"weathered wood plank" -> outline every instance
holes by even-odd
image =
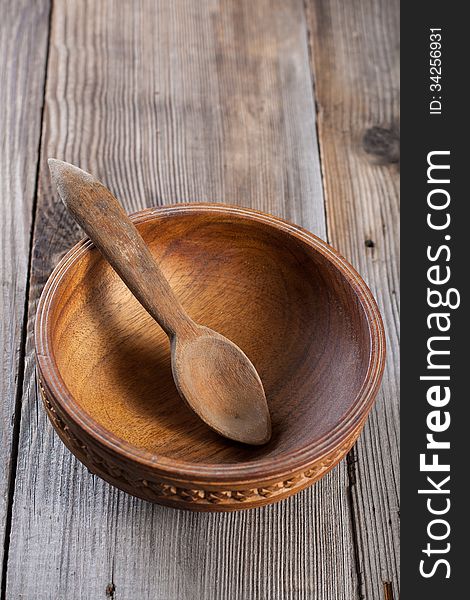
[[[325,228],[304,11],[300,1],[264,0],[177,2],[90,2],[54,2],[34,249],[23,410],[7,587],[8,598],[99,598],[107,595],[116,599],[204,600],[243,599],[357,599],[346,468],[344,463],[313,488],[281,504],[240,514],[191,514],[151,505],[131,498],[90,475],[63,446],[47,421],[36,395],[31,332],[36,301],[51,268],[80,234],[51,190],[45,159],[51,155],[77,164],[97,175],[132,210],[157,203],[193,200],[223,201],[251,206],[285,216],[324,236]]]
[[[17,431],[19,414],[15,414],[16,399],[22,380],[22,356],[24,352],[24,319],[29,263],[29,251],[38,159],[47,47],[49,4],[47,0],[33,4],[27,1],[10,2],[6,0],[0,0],[0,13],[2,22],[0,28],[0,261],[2,291],[0,298],[0,355],[2,360],[0,386],[0,562],[3,565],[3,551],[8,542],[7,519],[10,485],[14,476],[16,448],[15,431]]]
[[[351,489],[357,536],[357,555],[361,597],[378,599],[383,597],[384,582],[391,582],[394,595],[398,599],[399,520],[398,491],[399,460],[398,325],[399,212],[398,201],[399,35],[399,1],[374,0],[347,2],[336,0],[320,0],[306,5],[315,73],[319,137],[326,198],[328,232],[331,243],[353,262],[370,285],[382,310],[388,337],[388,360],[381,393],[364,433],[350,457]]]

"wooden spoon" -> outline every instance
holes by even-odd
[[[206,327],[196,324],[185,312],[144,241],[118,201],[105,186],[88,173],[68,163],[55,159],[48,160],[53,180],[65,205],[96,246],[142,305],[164,330],[171,342],[171,362],[174,381],[181,396],[199,417],[209,426],[223,436],[247,444],[260,445],[267,442],[271,435],[271,425],[269,412],[263,387],[259,375],[246,355],[232,342],[220,334]]]

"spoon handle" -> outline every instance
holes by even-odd
[[[65,205],[88,236],[115,270],[133,294],[167,334],[171,338],[177,333],[194,330],[196,325],[185,312],[140,234],[118,201],[106,187],[88,173],[68,163],[54,159],[49,159],[49,166],[53,180]]]

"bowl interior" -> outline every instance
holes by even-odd
[[[251,448],[226,440],[214,433],[187,408],[179,397],[172,379],[168,339],[95,249],[89,249],[70,265],[54,294],[49,321],[53,356],[63,381],[77,404],[108,431],[136,447],[165,457],[207,463],[232,463],[270,457],[312,444],[329,435],[351,408],[366,378],[370,352],[370,334],[366,316],[354,290],[343,274],[323,255],[301,240],[269,224],[233,214],[210,213],[202,210],[153,215],[137,226],[185,308],[195,321],[215,329],[239,345],[252,361],[263,381],[272,417],[273,435],[271,442],[263,447]]]

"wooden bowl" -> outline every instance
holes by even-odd
[[[385,354],[384,333],[379,312],[369,289],[353,268],[326,243],[301,228],[261,212],[215,204],[190,204],[147,209],[132,217],[187,311],[195,320],[217,330],[240,346],[255,364],[264,384],[274,426],[272,440],[263,447],[247,447],[220,437],[195,416],[179,398],[171,376],[169,340],[88,240],[79,243],[60,261],[43,290],[37,314],[35,338],[40,389],[48,415],[65,445],[94,473],[126,492],[150,501],[181,508],[225,511],[260,506],[286,497],[312,484],[342,459],[358,437],[377,392],[382,375]]]

